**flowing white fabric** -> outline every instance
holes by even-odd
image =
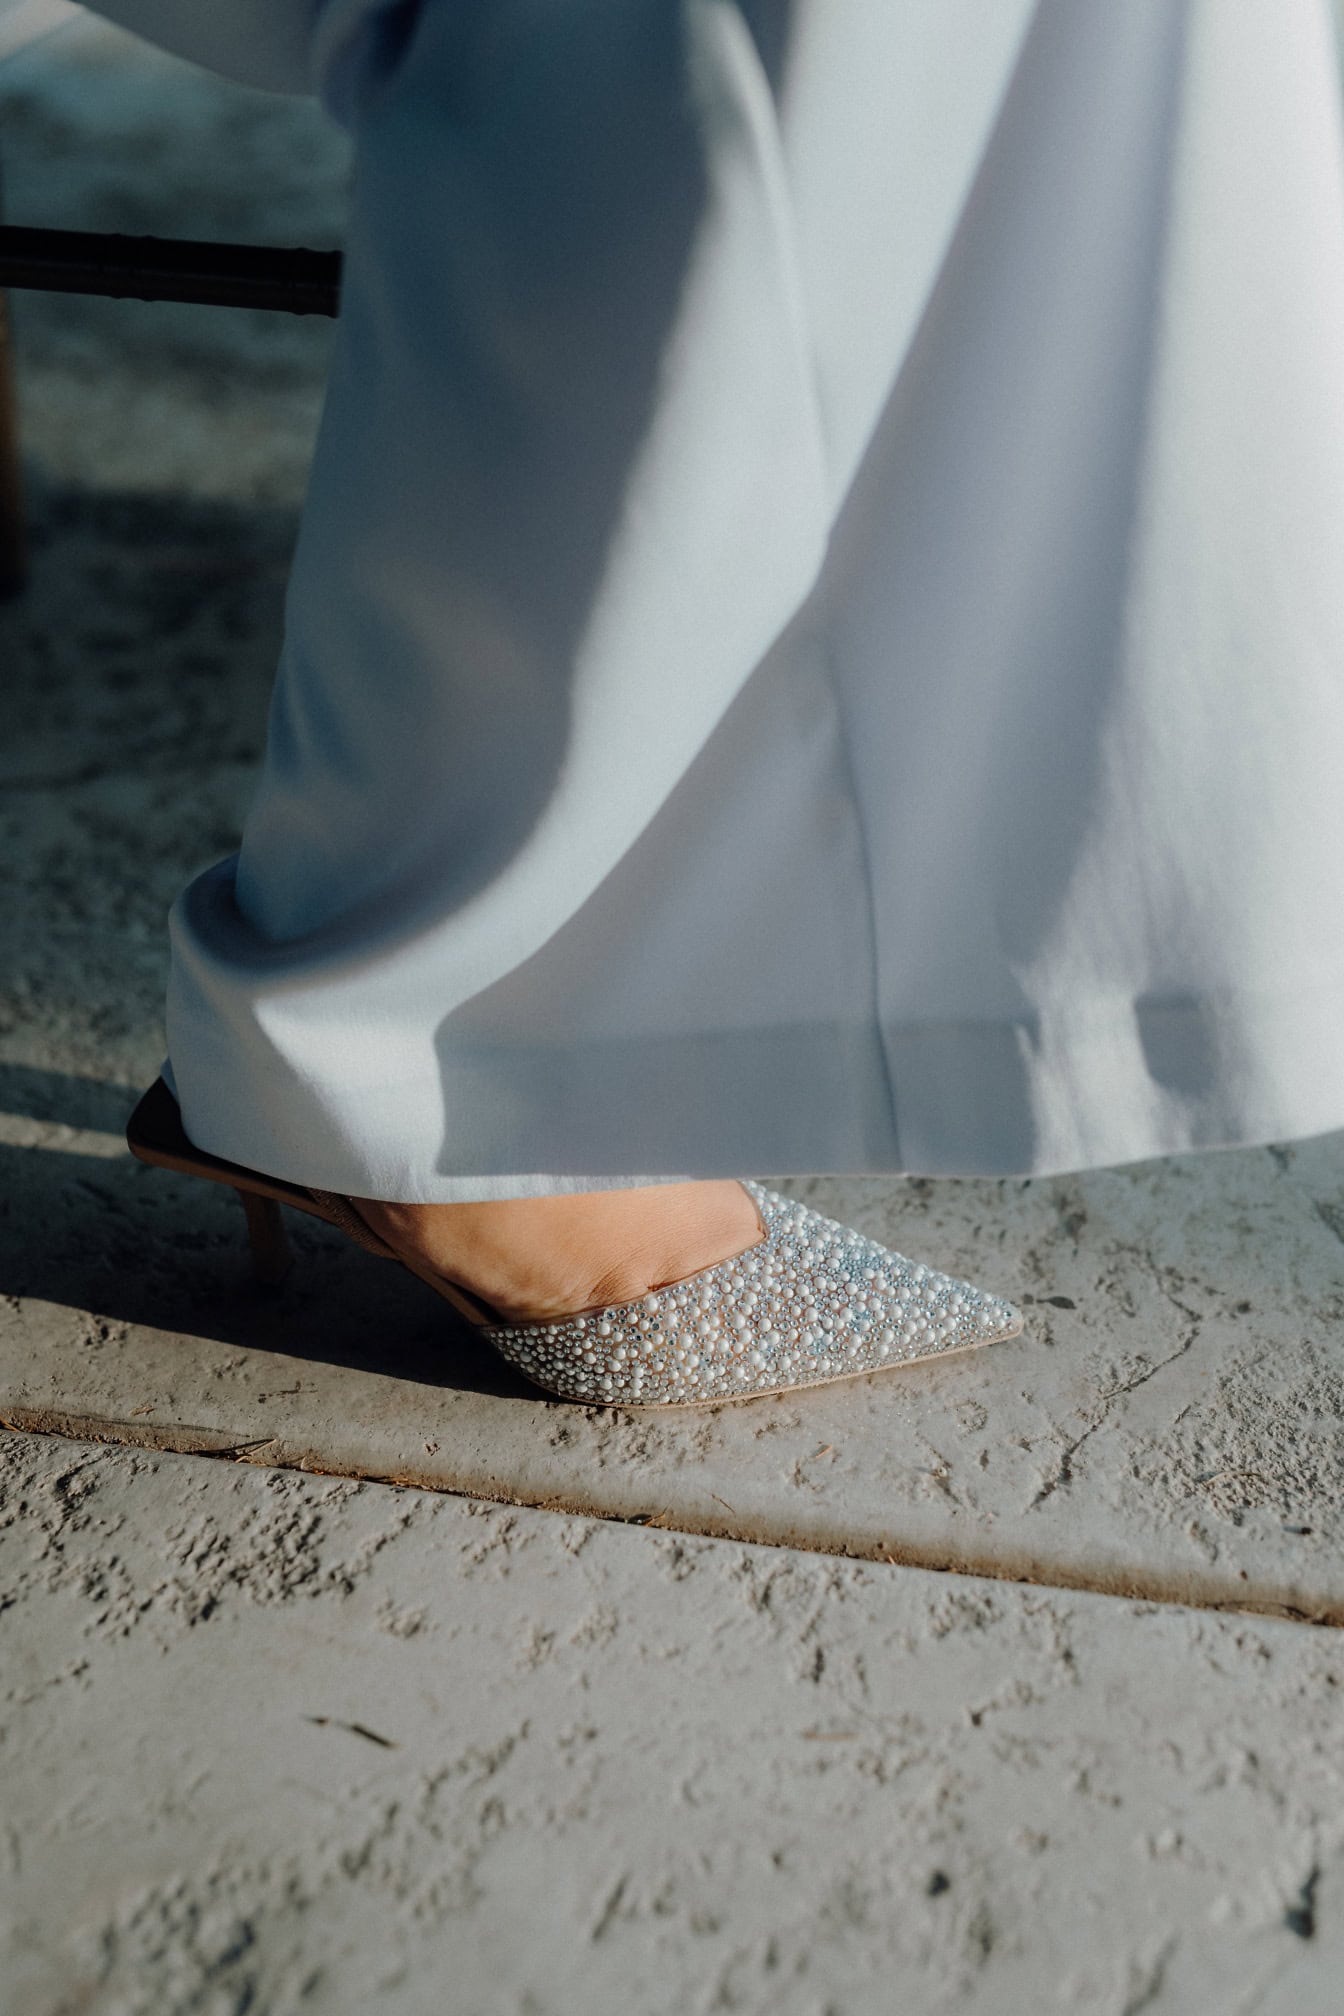
[[[304,20],[311,80],[356,136],[356,181],[341,323],[291,587],[268,749],[240,853],[195,881],[175,907],[168,1046],[188,1133],[215,1152],[303,1183],[410,1202],[527,1194],[683,1175],[843,1171],[1046,1172],[1344,1126],[1344,157],[1333,33],[1322,0],[430,0],[387,8],[337,0]]]

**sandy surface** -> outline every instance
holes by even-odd
[[[904,2010],[1335,2016],[1344,1958],[1344,1642],[1336,1632],[733,1545],[381,1487],[29,1437],[0,1436],[0,1958],[7,2016],[356,2012],[778,2012],[783,2016],[858,2016]]]

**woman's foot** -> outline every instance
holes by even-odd
[[[705,1181],[480,1203],[413,1205],[349,1199],[373,1231],[400,1255],[417,1261],[490,1304],[509,1323],[545,1320],[630,1301],[749,1249],[765,1237],[755,1201],[738,1181]]]
[[[725,1240],[685,1244],[667,1266],[647,1264],[653,1249],[667,1251],[664,1219],[643,1258],[603,1269],[597,1288],[592,1267],[571,1277],[586,1282],[572,1297],[597,1295],[591,1308],[533,1320],[486,1321],[482,1335],[532,1383],[554,1397],[583,1404],[643,1407],[704,1404],[816,1385],[900,1364],[971,1349],[1019,1333],[1022,1319],[1010,1305],[967,1282],[913,1261],[805,1205],[750,1181],[742,1186],[760,1213],[765,1236],[709,1265],[692,1266]],[[690,1211],[717,1204],[713,1185],[688,1185]],[[417,1258],[409,1263],[452,1300],[467,1299]],[[647,1193],[622,1193],[632,1226],[651,1198]],[[505,1255],[501,1272],[514,1275],[517,1262]],[[515,1224],[522,1204],[504,1207]],[[590,1195],[580,1207],[590,1215],[596,1202]],[[681,1278],[654,1286],[667,1273]]]

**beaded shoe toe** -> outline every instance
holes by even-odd
[[[631,1302],[547,1322],[484,1324],[478,1332],[531,1381],[558,1397],[583,1404],[631,1407],[708,1404],[816,1385],[989,1344],[1021,1333],[1022,1317],[1010,1303],[912,1260],[754,1181],[744,1182],[765,1224],[765,1238],[746,1252]]]

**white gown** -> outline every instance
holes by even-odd
[[[117,0],[104,11],[253,81],[318,88],[357,141],[342,317],[293,576],[268,749],[240,853],[195,881],[175,906],[168,1045],[187,1132],[205,1148],[292,1180],[382,1198],[429,1202],[745,1172],[1048,1172],[1344,1126],[1344,160],[1336,47],[1323,0],[429,0],[250,10]]]

